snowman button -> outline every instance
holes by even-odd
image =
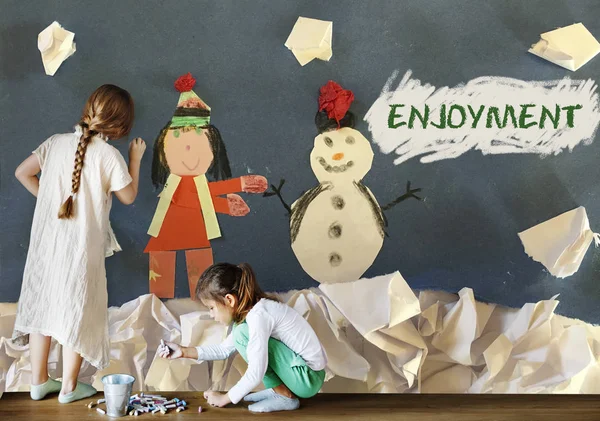
[[[343,209],[345,205],[345,202],[342,196],[338,195],[334,195],[331,199],[333,208],[339,210]]]
[[[341,256],[337,253],[334,252],[329,255],[329,262],[332,267],[336,267],[340,265],[342,260]]]
[[[332,223],[329,228],[329,237],[333,239],[338,238],[342,235],[342,227],[340,223],[336,221],[337,222]]]

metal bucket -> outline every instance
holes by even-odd
[[[113,417],[121,417],[126,415],[130,397],[132,392],[132,388],[135,381],[135,377],[125,374],[111,374],[103,377],[102,381],[104,388],[104,394],[106,402],[107,415]]]

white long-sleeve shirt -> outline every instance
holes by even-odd
[[[316,334],[310,325],[301,315],[288,305],[267,299],[261,299],[249,312],[246,317],[249,333],[249,342],[246,350],[248,362],[248,367],[245,374],[240,380],[228,393],[230,401],[235,404],[260,384],[266,372],[268,365],[268,341],[270,337],[280,341],[297,354],[305,361],[308,367],[316,371],[324,369],[327,363],[326,354]],[[228,358],[236,350],[232,333],[221,344],[197,347],[198,361],[221,360]]]

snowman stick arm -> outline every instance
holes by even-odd
[[[419,188],[415,189],[411,189],[411,184],[409,180],[407,183],[406,192],[402,195],[392,201],[384,206],[380,207],[384,212],[392,208],[401,202],[411,197],[421,201],[424,199],[414,194],[421,191],[423,189]]]
[[[275,187],[275,185],[271,184],[271,187],[272,191],[268,191],[264,193],[263,192],[263,197],[267,197],[275,195],[277,195],[280,201],[289,214],[291,214],[292,210],[290,206],[286,203],[282,196],[281,192],[282,188],[285,183],[285,179],[281,179],[278,187]]]
[[[401,202],[412,196],[410,196],[406,194],[403,194],[403,195],[395,199],[389,203],[381,207],[382,210],[385,211],[392,209],[395,206]]]
[[[289,215],[290,213],[291,215],[292,210],[290,206],[285,202],[280,193],[277,193],[277,195],[282,204],[287,211]]]

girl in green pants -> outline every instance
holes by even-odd
[[[248,364],[248,369],[240,381],[225,394],[210,391],[203,393],[209,404],[220,407],[243,400],[253,402],[248,409],[254,412],[267,412],[298,409],[300,398],[310,398],[318,393],[324,382],[327,357],[314,331],[305,319],[293,309],[263,292],[258,285],[251,267],[247,264],[235,265],[221,262],[210,267],[202,274],[195,294],[210,311],[211,316],[217,321],[228,325],[233,324],[232,333],[219,345],[211,345],[200,347],[185,347],[168,342],[158,350],[162,358],[191,358],[201,361],[226,359],[237,350]],[[263,381],[266,390],[255,393],[249,393]]]

